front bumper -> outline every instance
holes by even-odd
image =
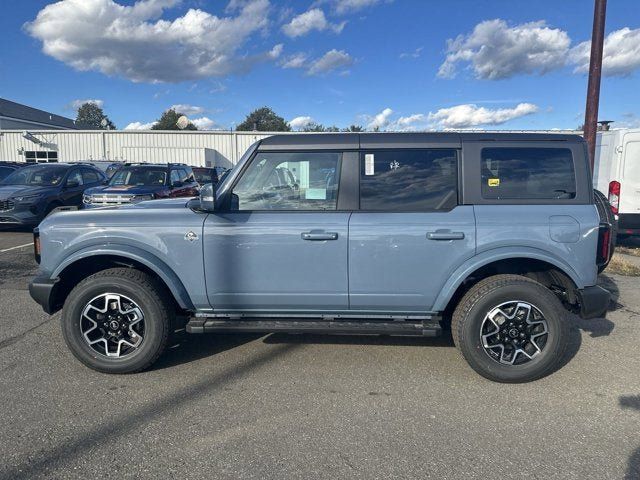
[[[34,226],[40,223],[44,215],[41,206],[36,203],[34,204],[16,204],[13,208],[5,210],[0,210],[0,225],[15,226],[21,225],[28,226]]]
[[[576,292],[580,306],[579,314],[581,318],[587,319],[600,317],[604,315],[609,305],[611,296],[609,291],[597,285],[576,290]]]
[[[59,280],[58,278],[52,279],[45,277],[35,277],[29,284],[29,293],[33,300],[40,304],[45,312],[49,314],[55,313],[60,308],[56,305],[54,292]]]

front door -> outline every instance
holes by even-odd
[[[348,309],[347,257],[349,212],[338,212],[338,191],[342,159],[341,152],[258,152],[233,188],[229,210],[209,215],[205,221],[204,239],[205,278],[209,301],[215,312],[291,313],[335,310],[339,311]]]
[[[360,176],[360,210],[352,215],[349,225],[349,270],[350,306],[352,310],[402,312],[419,315],[430,311],[436,297],[454,269],[475,254],[475,220],[473,206],[458,205],[458,162],[456,149],[425,149],[371,150],[362,153]]]

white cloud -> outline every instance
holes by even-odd
[[[336,69],[351,66],[354,62],[352,57],[349,54],[342,50],[332,49],[319,58],[309,64],[307,70],[307,75],[315,75],[327,73]]]
[[[626,27],[606,35],[604,42],[602,74],[606,76],[628,76],[635,70],[640,69],[640,28],[634,30]],[[571,50],[570,61],[576,65],[574,73],[587,73],[589,68],[591,42],[587,41],[579,44]]]
[[[334,6],[336,13],[341,14],[345,14],[353,12],[372,6],[381,2],[381,0],[335,0]]]
[[[288,36],[292,38],[303,36],[314,30],[320,31],[327,30],[331,30],[336,33],[340,33],[346,24],[346,22],[335,24],[328,22],[323,11],[317,7],[294,17],[290,22],[282,27],[283,32]]]
[[[392,109],[387,107],[379,113],[369,120],[368,125],[367,123],[367,128],[372,130],[377,129],[381,130],[386,128],[391,122],[390,118],[393,113]]]
[[[197,115],[201,114],[206,111],[203,107],[186,104],[173,104],[170,108],[181,114],[189,116],[192,115]]]
[[[282,68],[288,69],[295,68],[293,69],[299,68],[303,68],[306,64],[307,59],[307,55],[303,53],[298,53],[284,58],[279,64]]]
[[[200,130],[212,130],[217,127],[218,127],[217,123],[213,120],[205,116],[189,120]]]
[[[529,103],[520,103],[514,108],[489,109],[484,107],[479,107],[474,104],[463,104],[448,108],[439,109],[435,113],[429,112],[428,119],[436,128],[453,129],[461,129],[489,125],[499,125],[520,117],[535,113],[539,110],[536,105]]]
[[[313,118],[309,116],[298,116],[288,122],[293,130],[300,130],[307,126],[308,124],[315,122]]]
[[[138,82],[178,82],[207,77],[225,76],[232,73],[247,72],[255,63],[275,59],[282,50],[281,45],[268,52],[253,54],[240,54],[254,34],[267,28],[270,9],[269,0],[246,0],[234,3],[229,16],[218,17],[199,9],[189,9],[184,15],[172,20],[161,18],[167,8],[177,4],[180,0],[139,0],[131,6],[120,5],[113,0],[62,0],[44,7],[33,21],[25,24],[26,32],[42,41],[44,53],[82,71],[92,70],[123,77]]]
[[[158,122],[141,123],[143,122],[132,122],[127,125],[124,129],[125,130],[150,130],[153,125]]]
[[[103,107],[104,103],[104,101],[99,99],[77,99],[72,101],[69,105],[70,108],[74,110],[78,110],[83,104],[88,103],[94,104],[101,108]]]
[[[404,117],[400,117],[395,123],[396,129],[401,131],[406,130],[412,130],[416,128],[418,124],[424,124],[426,119],[425,115],[420,113],[421,114],[414,114]]]
[[[526,23],[510,27],[504,20],[496,19],[480,22],[469,35],[462,35],[448,41],[446,61],[439,67],[438,76],[444,78],[455,77],[457,64],[462,63],[469,63],[477,78],[493,80],[507,78],[520,74],[531,73],[543,74],[565,65],[571,41],[567,33],[563,30],[548,27],[544,21]]]
[[[412,52],[404,52],[399,55],[400,60],[401,59],[412,58],[419,58],[424,47],[418,47]]]

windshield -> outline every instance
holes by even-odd
[[[135,167],[126,167],[119,170],[114,174],[109,182],[109,186],[161,186],[166,184],[166,170],[161,168]]]
[[[42,165],[23,168],[15,171],[0,182],[3,185],[17,185],[40,186],[54,186],[60,184],[67,170],[66,166]]]

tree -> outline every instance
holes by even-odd
[[[364,130],[364,128],[362,126],[358,125],[351,125],[347,128],[343,130],[346,132],[363,132]]]
[[[77,117],[75,122],[77,127],[81,129],[116,129],[115,125],[104,113],[101,107],[92,102],[86,102],[81,105],[77,112]],[[103,120],[105,120],[106,124],[102,125]]]
[[[291,131],[291,127],[283,118],[279,116],[269,107],[262,107],[248,114],[245,120],[237,126],[236,130],[241,131],[272,131],[274,132]]]
[[[175,111],[174,109],[167,109],[150,129],[155,130],[181,130],[177,125],[178,120],[183,114]],[[198,130],[196,126],[190,121],[184,129],[185,130]]]

